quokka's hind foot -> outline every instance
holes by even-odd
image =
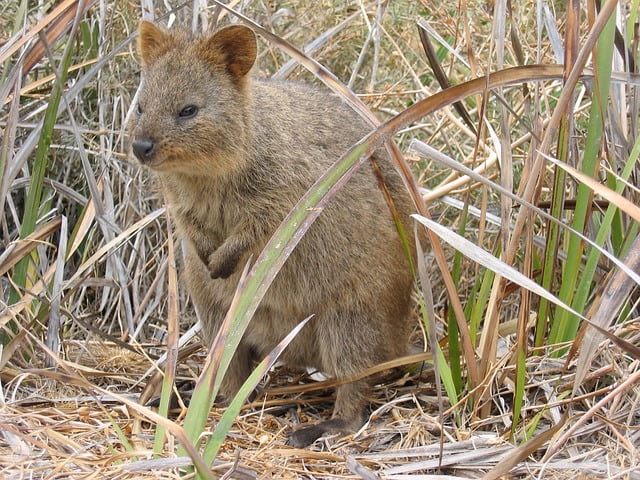
[[[339,433],[346,434],[353,433],[365,423],[366,392],[370,389],[366,381],[359,381],[353,383],[342,385],[338,387],[335,405],[333,415],[331,419],[314,424],[300,426],[290,433],[287,444],[299,448],[303,448],[309,446],[319,438],[326,434],[332,434]]]
[[[340,418],[334,418],[315,424],[302,426],[291,432],[288,438],[287,445],[299,448],[303,448],[312,444],[319,438],[327,434],[340,433],[345,434],[352,433],[357,429],[359,425],[355,427],[345,420]]]

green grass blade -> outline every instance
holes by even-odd
[[[459,332],[459,328],[453,311],[449,310],[447,318],[448,347],[449,359],[450,373],[453,383],[458,394],[462,392],[464,387],[462,377],[463,365],[460,347]],[[456,251],[454,256],[452,272],[452,277],[455,285],[458,286],[460,282],[460,275],[462,260],[462,254]],[[458,231],[459,235],[464,236],[468,219],[468,210],[469,204],[467,195],[467,200],[461,213],[460,226]]]
[[[543,260],[543,269],[542,273],[541,286],[547,290],[552,291],[557,259],[557,251],[559,247],[560,229],[559,225],[554,222],[548,222],[548,227],[547,236]],[[556,168],[554,174],[554,180],[551,211],[549,213],[553,217],[561,221],[564,207],[565,184],[566,174],[562,169]],[[537,348],[543,345],[547,336],[547,321],[550,309],[549,302],[545,299],[540,299],[535,334],[534,344]],[[559,135],[559,157],[566,161],[568,155],[569,135],[569,125],[565,118],[561,125]]]
[[[516,374],[513,410],[511,422],[511,436],[514,438],[518,424],[522,416],[522,408],[525,396],[526,374],[527,374],[526,361],[527,359],[525,350],[518,345],[515,352],[516,360]]]
[[[118,423],[109,412],[104,409],[104,413],[107,417],[111,425],[123,446],[125,447],[126,451],[130,453],[135,451],[135,449],[122,429]],[[136,456],[132,456],[130,460],[135,461],[139,458]]]
[[[495,276],[495,272],[490,269],[486,269],[482,275],[480,286],[477,293],[473,298],[471,310],[468,317],[469,319],[469,328],[473,344],[476,345],[477,334],[482,323],[490,295],[492,286]],[[497,258],[499,254],[499,246],[497,246],[494,254]]]
[[[238,305],[242,299],[239,293],[245,288],[248,268],[247,264],[243,272],[229,310],[209,351],[207,359],[194,390],[184,424],[184,428],[190,442],[195,444],[204,430],[208,415],[218,393],[221,381],[224,377],[227,367],[221,367],[221,357],[226,354],[231,358],[237,348],[241,336],[251,317],[242,316],[237,314]],[[183,456],[186,452],[180,446],[177,454]]]
[[[43,126],[37,148],[31,177],[31,181],[27,195],[24,212],[24,216],[21,228],[21,239],[33,232],[38,218],[42,197],[43,183],[48,163],[48,156],[51,145],[53,131],[58,114],[58,110],[71,61],[72,48],[66,48],[58,70],[57,78],[53,86],[43,121]],[[69,43],[73,42],[69,38]]]
[[[450,401],[451,405],[457,405],[459,397],[453,376],[443,352],[439,345],[436,341],[437,349],[437,357],[439,364],[440,379],[441,379],[444,388]],[[458,409],[455,410],[456,423],[460,424],[461,415]]]
[[[609,89],[611,74],[615,26],[615,18],[611,16],[598,41],[597,56],[595,63],[597,71],[596,80],[590,114],[584,154],[582,165],[582,172],[591,177],[595,175],[603,132],[606,108],[609,96]],[[586,281],[580,283],[581,290],[575,291],[580,273],[581,262],[573,260],[565,263],[559,297],[565,304],[572,304],[576,295],[582,298],[588,295],[589,286]],[[549,342],[555,344],[574,338],[580,319],[564,310],[559,310],[551,327]],[[592,191],[587,185],[579,184],[573,224],[574,231],[584,232],[590,210]],[[567,258],[576,260],[582,258],[584,243],[576,235],[570,235]]]
[[[20,229],[20,238],[24,238],[34,231],[41,211],[44,179],[47,170],[49,151],[51,146],[53,131],[58,114],[58,110],[72,57],[72,36],[70,36],[58,68],[56,77],[44,116],[42,130],[39,138],[32,170],[31,179],[25,202],[24,212]],[[27,272],[33,257],[29,256],[16,265],[12,278],[12,282],[18,289],[27,287]],[[10,293],[9,304],[15,303],[20,297],[20,293],[14,289]],[[6,332],[3,332],[0,341],[3,345],[7,343]]]
[[[203,454],[203,458],[207,464],[212,465],[223,442],[227,434],[245,401],[258,384],[261,379],[273,366],[282,352],[312,317],[309,317],[296,326],[265,359],[264,358],[245,382],[224,413],[208,441]]]

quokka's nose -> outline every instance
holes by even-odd
[[[132,147],[134,155],[142,162],[148,161],[155,153],[155,144],[153,140],[149,138],[139,138],[133,141]]]

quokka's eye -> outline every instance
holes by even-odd
[[[194,117],[197,113],[198,112],[198,108],[196,106],[192,105],[187,105],[180,111],[179,116],[182,118],[190,118]]]

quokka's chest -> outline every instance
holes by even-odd
[[[201,192],[192,196],[188,202],[183,200],[170,204],[170,208],[182,230],[188,235],[192,234],[208,236],[215,240],[222,241],[238,227],[246,213],[233,197],[222,197],[206,192]]]

